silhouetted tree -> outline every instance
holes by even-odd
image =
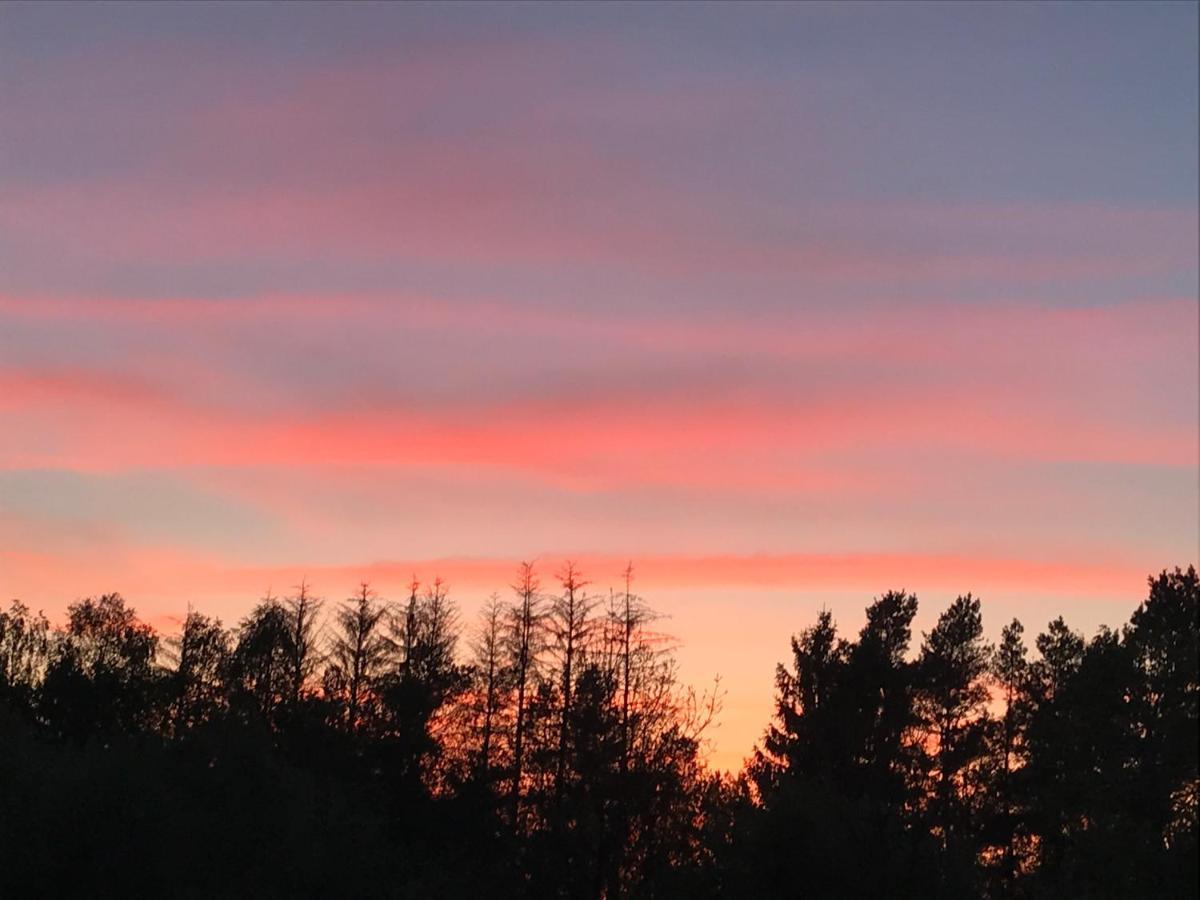
[[[418,638],[420,594],[420,582],[414,575],[409,584],[409,595],[403,607],[397,614],[390,617],[389,624],[391,650],[397,662],[398,674],[404,674],[411,665],[416,652],[415,648]]]
[[[531,563],[523,562],[519,568],[517,578],[512,587],[517,601],[510,607],[505,638],[507,665],[516,698],[513,726],[513,753],[510,797],[511,817],[514,827],[520,828],[520,808],[528,726],[526,711],[528,697],[539,671],[539,658],[544,642],[544,621],[543,598],[540,592],[540,582]]]
[[[84,600],[69,606],[67,626],[55,642],[41,694],[41,713],[61,734],[83,739],[93,734],[133,733],[152,726],[159,685],[154,666],[158,640],[152,629],[139,621],[120,595],[114,593]]]
[[[939,617],[935,628],[926,635],[917,666],[917,687],[914,697],[923,755],[922,767],[930,785],[925,791],[925,823],[941,843],[942,876],[947,892],[962,894],[978,892],[973,879],[980,840],[979,827],[989,720],[986,707],[988,690],[985,680],[993,650],[984,642],[980,601],[969,594],[957,598]]]
[[[376,677],[380,674],[388,653],[388,643],[380,628],[388,609],[378,599],[367,583],[363,581],[356,595],[343,603],[334,618],[336,629],[331,642],[330,654],[335,680],[345,697],[345,724],[350,731],[358,730],[363,704],[369,699]]]
[[[272,721],[275,710],[293,694],[295,683],[295,662],[297,654],[293,645],[294,637],[293,621],[287,609],[268,594],[239,625],[231,665],[234,699],[244,706],[246,700],[265,721]]]
[[[1077,757],[1071,712],[1074,701],[1071,686],[1083,660],[1085,645],[1083,636],[1071,630],[1059,616],[1034,640],[1039,656],[1031,665],[1028,698],[1031,714],[1027,737],[1029,759],[1021,774],[1022,791],[1038,797],[1038,803],[1029,810],[1029,826],[1039,845],[1039,862],[1056,871],[1060,868],[1070,826],[1070,810],[1075,787],[1070,773],[1081,764]]]
[[[470,679],[467,669],[456,662],[457,614],[449,599],[445,585],[438,579],[422,594],[414,578],[408,604],[392,626],[399,658],[392,671],[379,679],[383,736],[387,745],[388,764],[401,794],[410,797],[422,794],[433,771],[443,776],[444,750],[439,732],[443,709],[466,689]]]
[[[867,608],[867,621],[849,655],[846,675],[858,728],[856,744],[861,754],[858,776],[862,779],[865,798],[878,813],[880,827],[893,827],[912,802],[911,791],[918,750],[909,740],[915,721],[913,698],[914,665],[905,659],[911,638],[911,624],[917,609],[917,596],[895,591],[885,594]]]
[[[750,767],[761,803],[742,817],[743,838],[735,865],[746,885],[745,896],[872,897],[890,893],[913,896],[938,890],[932,859],[912,826],[912,809],[921,796],[917,779],[921,751],[913,702],[915,665],[906,659],[918,599],[904,592],[888,592],[872,603],[856,642],[838,639],[831,614],[822,612],[816,625],[792,640],[793,669],[777,669],[776,717]],[[796,871],[805,871],[803,884],[797,883]]]
[[[569,742],[573,695],[579,657],[587,648],[593,625],[591,614],[597,602],[585,593],[587,583],[573,562],[568,561],[558,576],[562,592],[552,602],[548,618],[548,625],[554,649],[559,661],[559,722],[557,756],[555,774],[555,800],[561,800],[564,781],[567,776],[570,749]]]
[[[289,672],[289,699],[293,704],[298,702],[314,673],[320,665],[322,656],[319,646],[318,617],[324,601],[313,596],[306,582],[302,581],[294,595],[285,601],[290,639],[285,645]]]
[[[7,612],[0,610],[0,711],[5,707],[24,718],[32,717],[36,703],[36,696],[50,658],[51,648],[49,622],[42,613],[32,614],[24,604],[14,600]]]
[[[178,734],[189,730],[211,719],[223,711],[227,701],[231,659],[230,636],[219,621],[189,609],[180,636],[167,642],[175,657],[175,669],[172,680],[174,699],[172,706],[173,729]]]
[[[649,617],[641,599],[632,593],[633,567],[631,562],[623,573],[624,588],[618,604],[610,605],[610,624],[617,636],[618,645],[617,658],[620,671],[621,699],[622,747],[620,764],[622,772],[628,770],[634,739],[631,700],[636,699],[635,677],[638,673],[635,657],[639,650],[646,650],[644,646],[639,647],[637,640]]]
[[[776,667],[776,720],[770,725],[764,740],[765,766],[759,765],[760,789],[769,792],[774,786],[774,778],[781,770],[812,777],[847,779],[852,756],[846,743],[845,696],[840,690],[844,681],[850,645],[838,639],[831,612],[824,610],[818,616],[817,624],[791,639],[793,667],[790,671],[781,664]]]
[[[630,569],[601,616],[573,565],[560,572],[558,597],[543,598],[532,565],[520,567],[513,603],[485,605],[466,666],[460,660],[458,615],[442,581],[414,588],[391,622],[366,584],[339,608],[326,635],[306,584],[286,604],[268,596],[229,634],[219,622],[190,609],[178,636],[162,642],[116,594],[78,602],[59,628],[15,602],[0,620],[0,896],[243,896],[691,898],[700,897],[1185,897],[1196,896],[1199,591],[1194,568],[1160,573],[1126,627],[1084,638],[1059,618],[1050,623],[1028,660],[1020,623],[1006,625],[994,654],[983,640],[981,604],[967,594],[941,613],[915,657],[909,645],[917,598],[893,591],[874,600],[856,637],[841,638],[828,611],[792,640],[790,663],[777,669],[775,717],[741,776],[717,776],[704,768],[705,729],[719,710],[719,692],[698,695],[679,682],[671,639],[653,629],[657,614],[633,589]],[[314,691],[313,674],[324,659],[324,692]]]
[[[1136,770],[1143,774],[1138,788],[1152,842],[1167,855],[1159,864],[1167,879],[1164,889],[1181,893],[1197,885],[1197,840],[1200,805],[1200,774],[1198,770],[1198,719],[1200,636],[1200,580],[1194,567],[1165,571],[1149,581],[1149,596],[1133,614],[1125,638],[1136,672],[1134,695],[1135,728],[1139,738],[1135,760]]]
[[[489,783],[493,767],[496,763],[496,738],[503,728],[504,699],[506,691],[504,649],[502,645],[505,608],[497,595],[493,594],[481,612],[478,633],[472,647],[474,663],[472,671],[475,679],[472,691],[475,710],[476,732],[478,736],[477,775]]]
[[[991,664],[991,675],[1004,703],[1004,712],[992,731],[993,757],[988,789],[990,796],[989,812],[984,815],[985,843],[1000,848],[999,877],[1002,894],[1011,891],[1021,860],[1027,856],[1029,849],[1023,824],[1023,799],[1017,789],[1016,773],[1026,762],[1026,735],[1030,712],[1028,696],[1030,672],[1027,649],[1023,638],[1024,628],[1018,620],[1014,619],[1002,629],[1000,645],[996,648]]]

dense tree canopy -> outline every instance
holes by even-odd
[[[440,580],[389,604],[365,583],[341,603],[326,604],[305,584],[287,598],[264,597],[234,628],[190,609],[179,633],[162,639],[115,593],[74,603],[59,628],[17,601],[0,616],[0,893],[7,896],[702,897],[1181,897],[1197,895],[1199,584],[1194,568],[1161,573],[1126,626],[1086,638],[1056,618],[1028,645],[1020,621],[1005,625],[995,648],[984,640],[983,604],[969,593],[956,599],[919,640],[912,635],[918,597],[891,591],[871,602],[859,634],[842,638],[829,611],[791,639],[791,660],[777,671],[775,715],[743,773],[714,774],[704,764],[704,731],[720,710],[716,691],[698,695],[678,681],[671,644],[627,572],[619,591],[595,593],[577,567],[568,564],[547,587],[533,565],[520,566],[508,601],[493,596],[469,629]]]

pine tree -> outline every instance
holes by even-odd
[[[977,821],[989,724],[986,707],[988,692],[985,680],[993,650],[984,642],[980,601],[969,594],[957,598],[940,616],[935,627],[926,635],[918,662],[915,708],[922,740],[923,769],[929,785],[925,792],[925,823],[939,841],[943,858],[943,878],[952,893],[973,891],[973,869],[978,850]]]
[[[1001,848],[1001,883],[1006,893],[1015,881],[1023,845],[1020,803],[1016,773],[1024,765],[1026,756],[1026,734],[1030,713],[1029,688],[1030,671],[1027,648],[1023,640],[1024,627],[1014,618],[1003,630],[991,664],[991,675],[1004,703],[1003,715],[993,730],[994,763],[992,767],[991,800],[991,814],[988,821],[991,843]]]

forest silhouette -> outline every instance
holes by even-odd
[[[495,596],[467,623],[439,580],[387,602],[364,583],[346,601],[320,600],[306,584],[281,599],[267,595],[233,626],[190,610],[178,636],[160,637],[115,593],[75,602],[60,628],[15,600],[0,616],[0,896],[552,898],[840,897],[1184,897],[1197,895],[1199,584],[1194,567],[1159,573],[1126,625],[1086,638],[1057,617],[1030,641],[1017,620],[1004,627],[998,646],[985,642],[980,599],[958,596],[926,634],[913,635],[917,596],[890,591],[871,601],[858,634],[842,634],[827,611],[780,648],[773,718],[741,773],[717,773],[705,765],[705,733],[720,714],[719,690],[696,692],[679,681],[670,638],[628,571],[618,589],[599,592],[573,564],[547,576],[522,563],[505,597]]]

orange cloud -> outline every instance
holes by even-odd
[[[441,576],[461,596],[480,598],[493,591],[505,592],[515,570],[516,560],[460,557],[337,564],[308,563],[283,566],[244,566],[182,549],[128,544],[99,533],[47,551],[10,546],[0,553],[3,564],[0,592],[51,608],[86,593],[120,589],[140,604],[160,611],[166,606],[213,597],[241,597],[243,606],[271,586],[278,593],[305,578],[321,592],[337,597],[365,579],[386,592],[402,591],[414,575],[426,581]],[[632,561],[639,592],[688,589],[729,590],[859,591],[866,598],[891,588],[961,592],[999,590],[1106,597],[1138,597],[1148,571],[1160,566],[1156,560],[1058,561],[911,553],[803,553],[735,555],[642,555],[630,557],[581,553],[571,557],[600,589],[620,584],[622,570]],[[568,557],[553,554],[536,558],[546,589],[553,590],[553,576]],[[14,540],[16,524],[7,525],[9,542]]]

